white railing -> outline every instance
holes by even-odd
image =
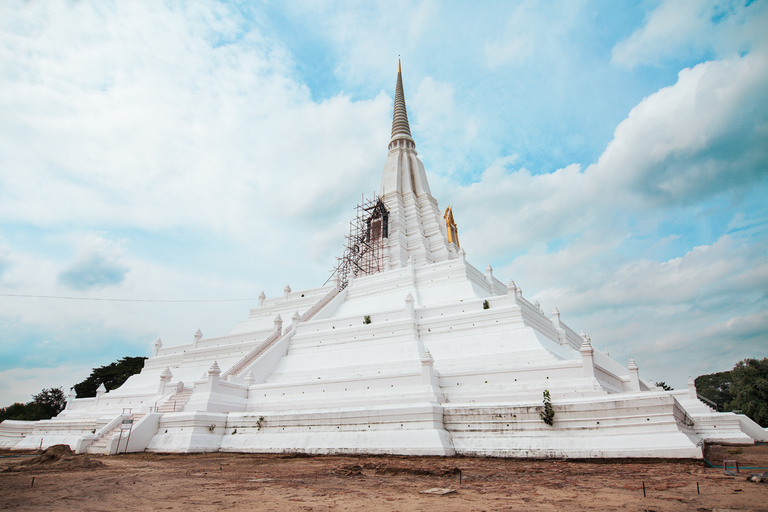
[[[281,339],[286,336],[293,333],[295,326],[291,325],[283,334],[278,328],[274,333],[245,356],[237,363],[221,375],[222,380],[231,375],[237,375],[241,372]],[[321,310],[335,297],[340,293],[340,288],[334,288],[302,315],[299,317],[298,321],[303,322],[309,320]]]
[[[718,404],[698,394],[697,393],[697,398],[705,403],[709,405],[717,411],[719,410]]]
[[[150,411],[148,412],[158,412],[158,404],[165,399],[178,391],[175,387],[173,390],[167,393],[161,397],[157,400],[155,402],[154,406],[150,407]]]

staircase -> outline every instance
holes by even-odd
[[[113,435],[120,433],[122,421],[120,421],[108,431],[102,435],[86,448],[86,453],[91,454],[109,455],[107,448],[109,442]],[[145,415],[141,413],[131,414],[130,417],[133,421],[134,425]],[[123,435],[120,444],[123,447],[130,430],[126,428],[123,432]]]
[[[183,391],[174,393],[166,400],[157,406],[156,412],[162,413],[166,413],[182,411],[192,394],[194,389],[184,389]],[[86,448],[86,453],[108,455],[108,446],[113,436],[119,434],[123,424],[121,420]],[[125,427],[118,448],[119,451],[125,448],[131,429]],[[144,413],[138,413],[123,416],[123,420],[130,418],[133,420],[131,428],[137,424],[145,415]]]
[[[291,335],[295,330],[295,325],[291,325],[283,333],[281,328],[276,324],[277,330],[263,342],[246,355],[237,363],[221,375],[222,380],[231,375],[238,375],[246,368],[260,357],[280,340],[286,336]],[[323,297],[302,315],[299,317],[298,322],[304,322],[310,320],[321,310],[333,300],[341,291],[339,287],[334,287]]]
[[[183,391],[175,393],[157,407],[157,412],[162,413],[166,413],[183,411],[185,405],[189,400],[194,390],[185,388]]]

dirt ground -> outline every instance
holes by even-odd
[[[167,455],[146,453],[90,458],[78,455],[0,452],[0,509],[27,511],[156,511],[160,510],[195,511],[327,511],[331,510],[404,511],[503,511],[579,510],[684,511],[739,510],[768,511],[768,483],[747,482],[748,466],[768,467],[768,445],[749,447],[710,447],[705,457],[716,465],[727,459],[739,460],[742,472],[737,476],[724,476],[722,468],[711,468],[701,461],[639,460],[581,461],[501,459],[468,457],[318,456],[230,454]],[[446,494],[426,494],[422,491],[435,488],[452,490]]]

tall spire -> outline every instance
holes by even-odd
[[[413,141],[408,121],[403,87],[400,60],[398,60],[398,71],[396,88],[394,104],[392,130],[391,134],[390,149],[392,149],[394,141],[403,138]]]
[[[392,134],[383,171],[380,197],[388,214],[388,234],[384,251],[385,268],[404,268],[411,262],[417,266],[444,261],[452,258],[451,248],[448,244],[445,223],[440,217],[437,202],[431,195],[424,166],[417,154],[408,121],[404,95],[400,62],[398,62],[398,71],[393,115]]]

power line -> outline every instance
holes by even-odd
[[[181,299],[177,300],[171,299],[136,299],[114,298],[99,298],[83,297],[65,296],[43,295],[21,294],[16,294],[0,293],[0,297],[31,298],[41,298],[46,299],[69,300],[94,301],[117,302],[134,302],[157,303],[200,303],[223,302],[250,301],[257,301],[258,299],[249,298],[235,299],[203,299],[185,300]]]

